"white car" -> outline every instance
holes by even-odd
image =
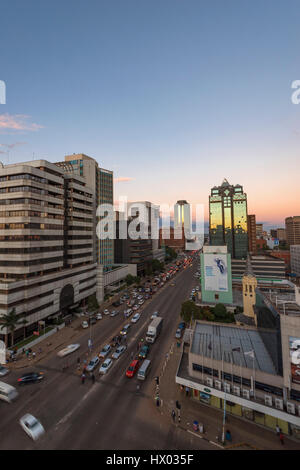
[[[103,318],[101,313],[99,313],[96,315],[96,319],[98,320],[101,320]]]
[[[59,357],[64,357],[72,353],[78,349],[80,348],[80,344],[70,344],[65,348],[58,352],[57,355]]]
[[[105,358],[108,354],[110,352],[111,348],[110,344],[108,344],[104,346],[99,355],[99,357]]]
[[[106,374],[112,365],[113,363],[112,359],[108,358],[102,363],[102,364],[100,368],[99,369],[99,374]]]
[[[29,414],[25,414],[19,421],[20,424],[23,429],[28,435],[30,437],[35,441],[36,440],[42,435],[46,432],[45,431],[42,425],[33,415]]]
[[[139,303],[138,301],[139,305],[143,305],[144,301],[145,300],[139,300]]]
[[[89,325],[87,321],[83,321],[81,325],[82,325],[82,329],[83,327],[84,329],[89,327]]]
[[[97,357],[92,358],[86,368],[87,373],[88,372],[92,372],[98,364],[100,361],[99,357],[95,356]]]
[[[131,320],[132,323],[136,323],[140,318],[141,315],[138,313],[136,313]]]
[[[125,352],[126,348],[126,346],[124,345],[120,345],[122,346],[118,346],[116,350],[112,355],[113,360],[114,359],[117,359]]]
[[[105,314],[103,315],[109,315],[110,313],[108,309],[105,309],[103,313]]]

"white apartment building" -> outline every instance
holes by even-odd
[[[93,259],[93,191],[87,187],[83,177],[65,172],[63,168],[43,160],[22,163],[0,166],[0,316],[9,313],[13,308],[21,321],[26,320],[26,325],[18,325],[14,334],[15,342],[22,338],[24,334],[28,335],[38,328],[38,322],[53,316],[63,316],[73,307],[96,291],[96,264]],[[0,339],[4,339],[8,334],[8,346],[10,342],[10,333],[3,327],[0,331]]]

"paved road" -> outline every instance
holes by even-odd
[[[127,351],[114,365],[105,378],[98,376],[95,385],[88,380],[82,385],[76,369],[76,352],[70,361],[68,372],[61,372],[61,360],[54,355],[35,367],[45,372],[45,378],[41,383],[28,385],[21,388],[19,398],[12,404],[0,403],[0,417],[1,449],[179,449],[210,448],[209,444],[198,440],[179,428],[173,426],[169,417],[161,416],[155,407],[153,398],[154,388],[153,378],[159,373],[161,366],[174,338],[181,304],[188,296],[192,287],[196,284],[193,274],[197,267],[195,261],[195,266],[181,271],[172,281],[168,283],[145,305],[141,318],[137,324],[133,325],[129,334]],[[146,381],[142,385],[139,393],[136,388],[138,382],[136,378],[129,379],[124,375],[130,361],[131,353],[136,353],[139,340],[144,337],[151,315],[156,309],[164,319],[164,325],[159,338],[151,347],[152,370]],[[117,333],[125,322],[121,314],[113,318],[107,317],[93,327],[93,335],[95,351],[99,351],[101,347]],[[27,412],[39,418],[46,430],[46,435],[36,443],[31,442],[18,423],[19,418]],[[89,332],[82,331],[80,341],[82,345],[87,343]],[[14,384],[18,373],[14,371],[9,375],[7,382]],[[169,285],[175,281],[176,287]]]

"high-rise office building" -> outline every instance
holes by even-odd
[[[65,161],[71,164],[76,174],[83,176],[88,186],[95,192],[95,203],[94,208],[95,216],[95,220],[99,221],[100,219],[96,217],[96,211],[98,206],[102,204],[109,204],[113,205],[113,172],[99,167],[99,166],[96,160],[84,154],[74,154],[65,156]],[[103,266],[103,271],[109,271],[114,263],[114,240],[111,239],[99,240],[96,235],[96,231],[94,231],[95,257],[96,263]]]
[[[258,237],[262,237],[263,235],[263,224],[261,223],[257,223],[256,226],[256,236]]]
[[[286,238],[287,242],[290,246],[292,245],[296,245],[300,244],[300,216],[295,216],[293,217],[288,217],[285,219],[286,233]]]
[[[249,215],[248,216],[248,248],[250,253],[254,254],[257,252],[256,237],[256,216],[253,214]]]
[[[80,302],[96,292],[96,265],[93,259],[93,206],[94,202],[93,191],[87,187],[84,179],[78,175],[65,172],[63,168],[43,160],[0,166],[0,316],[7,314],[14,309],[19,321],[14,336],[15,342],[39,328],[39,321],[67,314]],[[9,332],[3,327],[0,331],[0,340],[7,336],[9,345],[11,340]]]
[[[221,186],[212,188],[209,198],[209,222],[210,244],[216,246],[227,245],[228,251],[233,258],[239,259],[247,257],[248,247],[247,210],[247,196],[243,191],[243,187],[240,185],[231,186],[225,178]]]

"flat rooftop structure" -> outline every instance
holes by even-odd
[[[253,369],[253,358],[249,355],[244,354],[254,350],[254,368],[263,372],[276,375],[276,370],[270,355],[265,346],[258,331],[254,329],[245,328],[233,326],[227,326],[216,324],[205,324],[196,322],[191,348],[190,352],[197,355],[215,359],[222,362],[222,355],[225,362],[246,368]],[[239,348],[239,351],[233,351],[231,350]]]
[[[263,292],[260,288],[260,293],[263,297],[266,304],[269,302],[278,313],[284,315],[289,315],[300,316],[300,305],[296,304],[295,292],[285,292],[282,290],[266,290],[266,288]]]

